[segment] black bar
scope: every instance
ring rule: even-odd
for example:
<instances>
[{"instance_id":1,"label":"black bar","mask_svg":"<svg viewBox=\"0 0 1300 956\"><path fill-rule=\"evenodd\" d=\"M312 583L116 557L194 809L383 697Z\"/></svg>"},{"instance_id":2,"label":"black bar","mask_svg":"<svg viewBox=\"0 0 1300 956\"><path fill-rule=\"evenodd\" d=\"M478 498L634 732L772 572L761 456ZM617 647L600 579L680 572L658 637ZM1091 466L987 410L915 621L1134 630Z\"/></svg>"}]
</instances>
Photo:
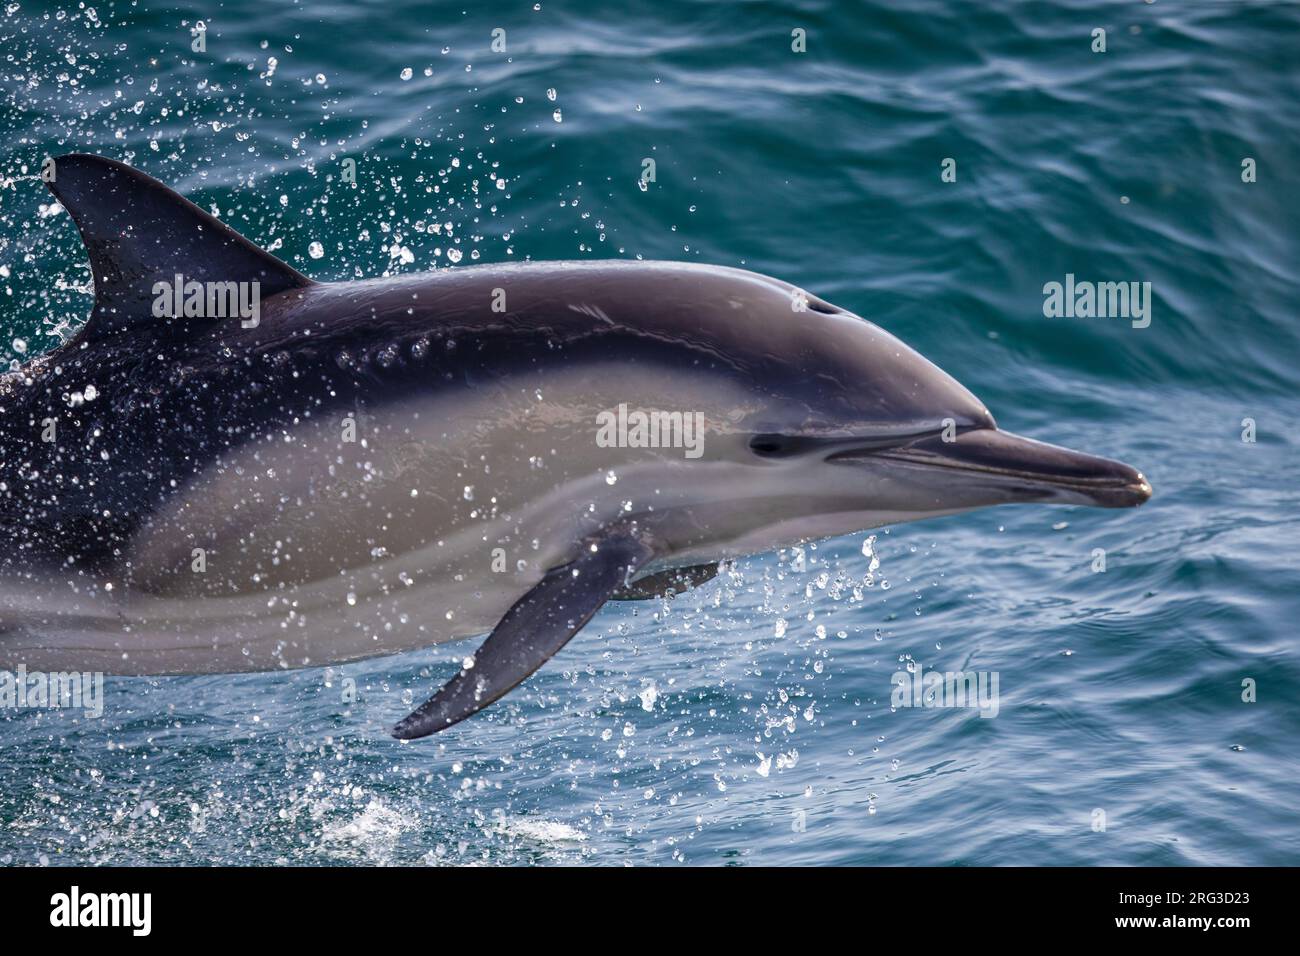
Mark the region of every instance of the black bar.
<instances>
[{"instance_id":1,"label":"black bar","mask_svg":"<svg viewBox=\"0 0 1300 956\"><path fill-rule=\"evenodd\" d=\"M667 939L698 921L724 920L729 932L763 934L770 923L816 928L817 939L839 926L860 935L871 928L918 933L930 942L1005 938L1023 932L1040 941L1076 942L1099 938L1144 941L1203 939L1228 946L1286 929L1282 910L1296 877L1293 869L807 869L798 871L740 868L723 872L689 868L613 872L572 869L542 874L523 869L210 868L55 868L0 870L0 917L10 939L27 941L36 936L100 938L133 944L138 938L130 922L143 928L143 896L135 910L123 909L119 927L52 926L61 893L68 903L60 915L67 922L74 885L84 913L98 912L100 894L149 894L149 940L220 940L238 932L258 941L337 945L351 939L371 945L405 931L429 934L432 923L458 931L489 932L496 943L514 931L537 935L547 925L571 934L590 929L656 934L677 925Z\"/></svg>"}]
</instances>

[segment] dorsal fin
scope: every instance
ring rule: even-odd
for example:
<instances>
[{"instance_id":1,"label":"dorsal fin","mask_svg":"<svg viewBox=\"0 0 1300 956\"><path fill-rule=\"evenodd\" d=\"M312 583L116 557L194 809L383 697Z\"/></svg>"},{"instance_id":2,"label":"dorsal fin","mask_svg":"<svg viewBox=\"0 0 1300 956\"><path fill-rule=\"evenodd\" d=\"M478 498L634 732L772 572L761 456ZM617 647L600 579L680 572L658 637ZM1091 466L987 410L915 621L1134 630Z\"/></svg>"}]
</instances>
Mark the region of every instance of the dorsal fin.
<instances>
[{"instance_id":1,"label":"dorsal fin","mask_svg":"<svg viewBox=\"0 0 1300 956\"><path fill-rule=\"evenodd\" d=\"M155 282L174 284L176 275L200 282L258 282L261 300L288 289L306 287L312 280L250 242L211 215L156 180L120 162L89 154L71 154L54 159L53 176L46 184L75 221L89 255L95 289L95 305L84 334L96 337L144 323L181 327L187 320L154 317Z\"/></svg>"}]
</instances>

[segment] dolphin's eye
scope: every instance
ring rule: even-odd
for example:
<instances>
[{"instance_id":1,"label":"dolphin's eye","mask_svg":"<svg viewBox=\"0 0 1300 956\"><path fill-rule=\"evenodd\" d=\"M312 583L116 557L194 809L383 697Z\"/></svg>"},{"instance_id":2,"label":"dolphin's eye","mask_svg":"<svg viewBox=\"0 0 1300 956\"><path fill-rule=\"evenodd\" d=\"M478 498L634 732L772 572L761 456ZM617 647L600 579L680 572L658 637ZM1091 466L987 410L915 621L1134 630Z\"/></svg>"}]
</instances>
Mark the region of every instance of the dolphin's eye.
<instances>
[{"instance_id":1,"label":"dolphin's eye","mask_svg":"<svg viewBox=\"0 0 1300 956\"><path fill-rule=\"evenodd\" d=\"M768 458L778 458L792 454L796 449L797 443L788 436L777 434L759 434L752 437L749 443L750 450L758 456Z\"/></svg>"}]
</instances>

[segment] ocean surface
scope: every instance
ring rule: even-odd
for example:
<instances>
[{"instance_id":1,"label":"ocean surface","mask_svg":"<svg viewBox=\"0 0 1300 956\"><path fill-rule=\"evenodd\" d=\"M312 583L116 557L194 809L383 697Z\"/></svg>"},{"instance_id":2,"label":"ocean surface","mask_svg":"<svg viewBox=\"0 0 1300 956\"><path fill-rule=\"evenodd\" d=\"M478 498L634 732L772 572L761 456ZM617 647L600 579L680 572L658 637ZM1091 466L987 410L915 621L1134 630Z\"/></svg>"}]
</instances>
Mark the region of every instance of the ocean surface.
<instances>
[{"instance_id":1,"label":"ocean surface","mask_svg":"<svg viewBox=\"0 0 1300 956\"><path fill-rule=\"evenodd\" d=\"M89 310L89 268L75 229L36 178L44 156L93 150L154 174L302 271L326 281L531 259L655 258L740 266L780 277L871 319L917 348L983 398L1002 428L1134 463L1154 484L1154 499L1130 512L1022 505L939 519L755 557L674 601L612 604L523 688L475 719L412 746L392 741L387 728L454 672L469 643L332 668L249 675L106 679L103 717L35 708L0 710L0 864L1023 864L1300 864L1300 439L1300 225L1300 4L1269 2L610 3L250 2L194 3L4 0L0 31L0 360L18 364L75 331ZM999 710L891 707L892 676L915 669L998 673ZM1150 320L1044 316L1044 284L1077 280L1151 283ZM344 159L356 160L357 188L342 182Z\"/></svg>"}]
</instances>

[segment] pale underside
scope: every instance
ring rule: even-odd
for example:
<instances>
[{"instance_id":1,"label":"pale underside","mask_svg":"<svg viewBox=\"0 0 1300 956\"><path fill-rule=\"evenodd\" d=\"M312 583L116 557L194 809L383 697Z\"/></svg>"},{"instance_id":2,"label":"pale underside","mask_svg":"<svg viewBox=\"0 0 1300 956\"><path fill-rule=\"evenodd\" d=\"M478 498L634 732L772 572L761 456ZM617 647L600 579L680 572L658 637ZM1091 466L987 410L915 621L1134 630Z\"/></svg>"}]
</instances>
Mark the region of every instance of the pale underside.
<instances>
[{"instance_id":1,"label":"pale underside","mask_svg":"<svg viewBox=\"0 0 1300 956\"><path fill-rule=\"evenodd\" d=\"M584 534L633 515L666 546L651 571L749 554L800 541L917 516L834 510L843 488L812 488L794 467L756 467L738 423L753 406L755 398L712 375L639 371L613 364L511 378L504 384L373 406L355 416L355 441L347 441L345 413L302 422L216 461L151 519L134 540L128 562L101 579L66 569L38 578L0 579L0 666L136 674L228 672L322 665L403 651L484 633L551 568L567 562ZM700 412L706 424L702 458L688 459L683 448L616 448L597 445L597 415L622 403L631 409ZM826 503L801 509L791 502L821 495Z\"/></svg>"}]
</instances>

